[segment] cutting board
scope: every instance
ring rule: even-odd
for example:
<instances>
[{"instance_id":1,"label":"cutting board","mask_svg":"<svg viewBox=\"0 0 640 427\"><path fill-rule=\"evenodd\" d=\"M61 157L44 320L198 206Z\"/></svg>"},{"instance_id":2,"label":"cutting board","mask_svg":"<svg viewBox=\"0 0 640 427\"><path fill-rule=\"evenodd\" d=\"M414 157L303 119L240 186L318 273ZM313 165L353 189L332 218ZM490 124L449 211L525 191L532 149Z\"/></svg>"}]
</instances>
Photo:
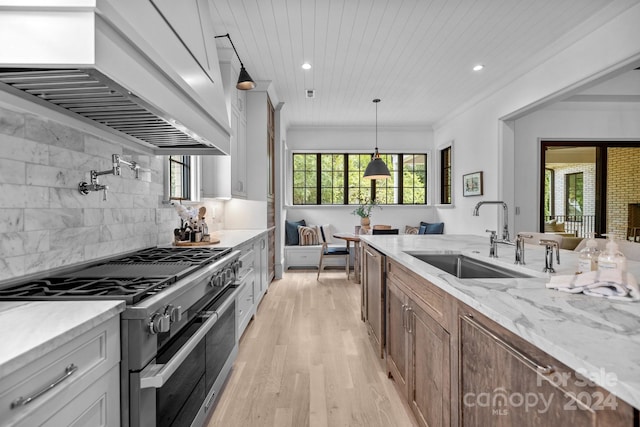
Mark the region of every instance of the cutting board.
<instances>
[{"instance_id":1,"label":"cutting board","mask_svg":"<svg viewBox=\"0 0 640 427\"><path fill-rule=\"evenodd\" d=\"M202 246L213 245L221 242L220 241L219 239L214 237L210 237L210 241L204 242L181 242L183 241L173 243L174 246Z\"/></svg>"}]
</instances>

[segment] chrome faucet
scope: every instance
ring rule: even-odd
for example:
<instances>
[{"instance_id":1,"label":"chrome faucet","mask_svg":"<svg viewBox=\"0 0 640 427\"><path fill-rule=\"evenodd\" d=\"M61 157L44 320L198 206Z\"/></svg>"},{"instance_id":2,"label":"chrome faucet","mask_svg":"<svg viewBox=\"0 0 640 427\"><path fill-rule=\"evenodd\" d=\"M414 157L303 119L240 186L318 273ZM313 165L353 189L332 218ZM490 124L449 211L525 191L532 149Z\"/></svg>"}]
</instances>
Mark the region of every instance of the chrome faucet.
<instances>
[{"instance_id":1,"label":"chrome faucet","mask_svg":"<svg viewBox=\"0 0 640 427\"><path fill-rule=\"evenodd\" d=\"M89 183L83 181L78 184L78 191L83 195L88 195L92 191L103 191L103 201L107 201L107 192L109 188L107 185L99 184L98 180L98 176L112 173L111 170L99 172L95 170L90 171L91 182Z\"/></svg>"},{"instance_id":2,"label":"chrome faucet","mask_svg":"<svg viewBox=\"0 0 640 427\"><path fill-rule=\"evenodd\" d=\"M515 253L515 265L525 265L525 253L524 238L531 238L534 236L519 233L516 235L516 239L515 246L516 246Z\"/></svg>"},{"instance_id":3,"label":"chrome faucet","mask_svg":"<svg viewBox=\"0 0 640 427\"><path fill-rule=\"evenodd\" d=\"M556 252L556 262L560 265L559 247L558 242L554 240L542 239L538 243L545 246L545 266L543 272L555 273L555 269L553 267L553 251L555 246Z\"/></svg>"},{"instance_id":4,"label":"chrome faucet","mask_svg":"<svg viewBox=\"0 0 640 427\"><path fill-rule=\"evenodd\" d=\"M139 173L141 169L138 163L134 161L127 161L121 158L120 154L112 154L112 168L107 170L102 171L90 170L90 183L84 182L80 182L78 185L78 191L83 195L87 195L92 191L104 191L103 196L103 201L107 201L107 192L109 187L106 185L99 184L98 179L99 176L113 174L111 175L121 176L121 169L120 164L123 163L128 166L134 171L136 180L140 177Z\"/></svg>"},{"instance_id":5,"label":"chrome faucet","mask_svg":"<svg viewBox=\"0 0 640 427\"><path fill-rule=\"evenodd\" d=\"M502 242L499 243L506 242L510 240L509 236L508 223L508 208L506 203L502 201L482 201L477 203L473 211L473 216L479 216L479 209L481 205L488 204L501 204L503 208L503 214L504 212L503 221Z\"/></svg>"},{"instance_id":6,"label":"chrome faucet","mask_svg":"<svg viewBox=\"0 0 640 427\"><path fill-rule=\"evenodd\" d=\"M490 246L489 257L494 258L498 258L497 251L497 235L495 230L488 230L487 228L486 232L490 233Z\"/></svg>"}]
</instances>

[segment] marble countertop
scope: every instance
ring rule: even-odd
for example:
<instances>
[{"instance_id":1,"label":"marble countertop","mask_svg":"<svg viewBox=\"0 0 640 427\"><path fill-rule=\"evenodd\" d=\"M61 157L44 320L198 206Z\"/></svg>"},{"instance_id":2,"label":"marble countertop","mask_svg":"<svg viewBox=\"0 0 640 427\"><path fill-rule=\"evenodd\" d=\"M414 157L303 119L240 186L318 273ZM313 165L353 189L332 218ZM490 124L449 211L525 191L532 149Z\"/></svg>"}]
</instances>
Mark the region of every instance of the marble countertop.
<instances>
[{"instance_id":1,"label":"marble countertop","mask_svg":"<svg viewBox=\"0 0 640 427\"><path fill-rule=\"evenodd\" d=\"M233 230L219 230L210 233L212 237L220 240L219 243L209 245L197 246L198 247L230 247L234 248L258 237L268 232L271 229L237 229ZM169 244L165 246L172 246Z\"/></svg>"},{"instance_id":2,"label":"marble countertop","mask_svg":"<svg viewBox=\"0 0 640 427\"><path fill-rule=\"evenodd\" d=\"M375 236L363 235L362 240L415 272L445 291L541 349L573 369L588 376L594 382L635 407L640 409L640 302L615 301L581 294L571 294L545 288L549 274L540 272L544 266L544 247L525 244L525 266L514 266L514 247L498 243L498 259L488 258L489 240L487 236L457 235L379 235ZM534 276L530 278L502 279L459 279L407 254L412 251L436 253L455 252ZM560 265L553 264L557 274L572 274L576 271L578 252L560 250ZM640 262L628 261L628 270L640 281Z\"/></svg>"},{"instance_id":3,"label":"marble countertop","mask_svg":"<svg viewBox=\"0 0 640 427\"><path fill-rule=\"evenodd\" d=\"M19 302L0 302L0 339L2 343L0 347L0 378L23 367L115 316L119 315L125 308L125 303L121 301L37 301L30 302L23 301Z\"/></svg>"}]
</instances>

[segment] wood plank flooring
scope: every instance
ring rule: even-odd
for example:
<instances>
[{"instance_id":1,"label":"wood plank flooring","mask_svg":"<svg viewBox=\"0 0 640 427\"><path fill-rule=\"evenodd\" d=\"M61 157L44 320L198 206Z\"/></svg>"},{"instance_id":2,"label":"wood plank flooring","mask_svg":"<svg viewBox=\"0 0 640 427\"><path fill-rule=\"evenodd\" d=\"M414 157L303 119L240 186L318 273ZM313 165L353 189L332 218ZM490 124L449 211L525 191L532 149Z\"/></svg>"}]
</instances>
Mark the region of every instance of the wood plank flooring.
<instances>
[{"instance_id":1,"label":"wood plank flooring","mask_svg":"<svg viewBox=\"0 0 640 427\"><path fill-rule=\"evenodd\" d=\"M241 340L238 357L226 386L208 423L208 427L325 427L344 426L389 427L416 426L415 422L374 353L364 324L360 319L360 285L346 280L344 272L323 272L318 283L315 271L296 271L285 274L283 279L273 282L259 307L256 317L249 325Z\"/></svg>"}]
</instances>

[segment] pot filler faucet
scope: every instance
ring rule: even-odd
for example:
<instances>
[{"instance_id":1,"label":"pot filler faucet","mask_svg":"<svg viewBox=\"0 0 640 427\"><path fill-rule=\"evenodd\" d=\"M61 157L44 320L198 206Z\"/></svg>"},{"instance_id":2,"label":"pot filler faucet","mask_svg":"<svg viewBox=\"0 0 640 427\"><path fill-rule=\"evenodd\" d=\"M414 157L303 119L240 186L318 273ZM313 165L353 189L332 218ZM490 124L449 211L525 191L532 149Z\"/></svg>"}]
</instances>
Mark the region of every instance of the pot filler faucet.
<instances>
[{"instance_id":1,"label":"pot filler faucet","mask_svg":"<svg viewBox=\"0 0 640 427\"><path fill-rule=\"evenodd\" d=\"M103 201L107 201L107 193L109 186L98 183L98 177L102 175L106 175L110 174L120 176L121 174L121 169L120 164L122 163L126 165L135 172L135 178L139 180L140 165L134 161L127 161L122 159L119 154L112 154L112 168L108 170L102 171L90 170L90 183L84 182L80 182L78 185L78 191L83 195L87 195L92 191L103 191Z\"/></svg>"}]
</instances>

